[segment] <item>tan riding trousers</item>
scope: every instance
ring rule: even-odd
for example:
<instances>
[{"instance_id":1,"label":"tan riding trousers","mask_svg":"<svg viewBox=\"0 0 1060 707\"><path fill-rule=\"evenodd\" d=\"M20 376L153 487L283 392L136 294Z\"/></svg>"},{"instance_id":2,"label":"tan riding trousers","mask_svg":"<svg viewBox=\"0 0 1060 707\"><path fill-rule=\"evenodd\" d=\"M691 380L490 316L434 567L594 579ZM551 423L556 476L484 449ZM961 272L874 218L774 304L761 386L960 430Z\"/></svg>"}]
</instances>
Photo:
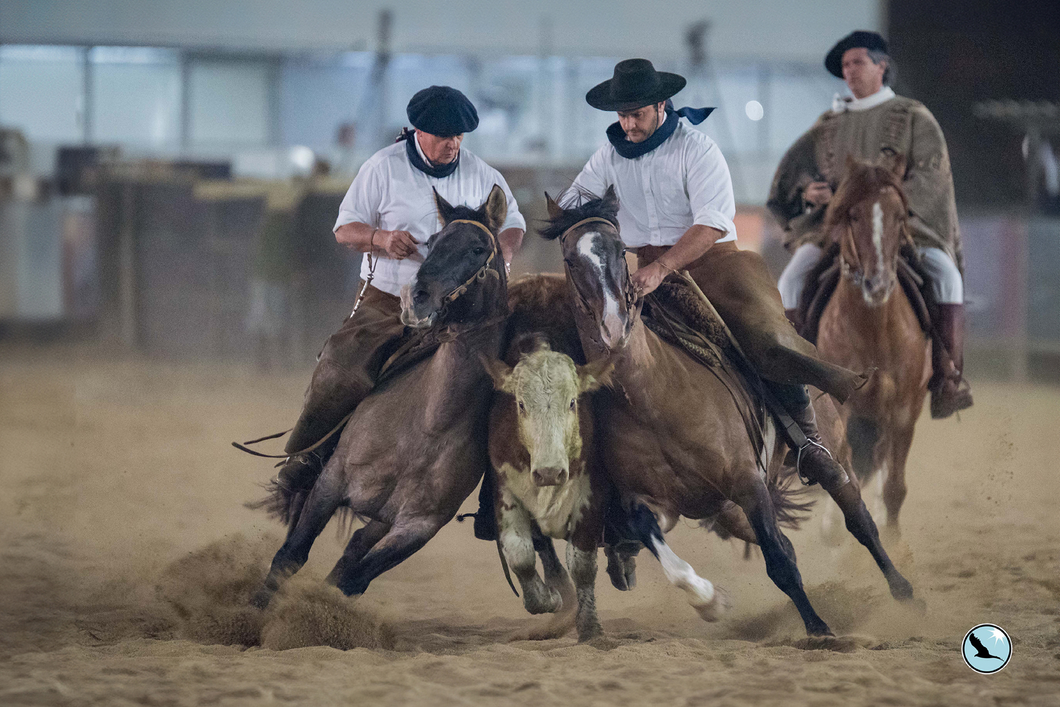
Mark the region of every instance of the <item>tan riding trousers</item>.
<instances>
[{"instance_id":1,"label":"tan riding trousers","mask_svg":"<svg viewBox=\"0 0 1060 707\"><path fill-rule=\"evenodd\" d=\"M833 395L842 403L862 382L862 377L844 368L822 361L818 356L815 346L798 335L785 316L779 292L761 256L752 251L740 250L734 242L715 243L703 256L684 267L717 310L750 361L764 379L781 384L809 384ZM649 264L669 250L669 246L646 246L636 249L639 268Z\"/></svg>"},{"instance_id":2,"label":"tan riding trousers","mask_svg":"<svg viewBox=\"0 0 1060 707\"><path fill-rule=\"evenodd\" d=\"M305 396L302 412L287 442L286 451L292 453L311 446L326 434L365 398L376 384L382 366L401 345L406 327L400 322L401 305L398 297L369 286L360 306L325 343Z\"/></svg>"}]
</instances>

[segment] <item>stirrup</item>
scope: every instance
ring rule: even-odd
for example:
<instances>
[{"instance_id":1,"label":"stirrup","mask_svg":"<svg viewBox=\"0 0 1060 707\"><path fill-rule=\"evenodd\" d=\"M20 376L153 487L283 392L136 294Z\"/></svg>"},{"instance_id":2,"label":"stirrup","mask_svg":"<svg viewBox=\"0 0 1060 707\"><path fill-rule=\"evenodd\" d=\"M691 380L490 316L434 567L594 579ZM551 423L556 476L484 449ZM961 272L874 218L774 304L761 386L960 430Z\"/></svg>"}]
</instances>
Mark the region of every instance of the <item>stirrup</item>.
<instances>
[{"instance_id":1,"label":"stirrup","mask_svg":"<svg viewBox=\"0 0 1060 707\"><path fill-rule=\"evenodd\" d=\"M815 446L821 449L834 461L834 458L829 450L822 444L807 438L806 444L802 445L797 451L796 462L795 466L796 472L804 486L811 486L817 484L817 480L810 479L801 472L801 461L804 450L811 446Z\"/></svg>"}]
</instances>

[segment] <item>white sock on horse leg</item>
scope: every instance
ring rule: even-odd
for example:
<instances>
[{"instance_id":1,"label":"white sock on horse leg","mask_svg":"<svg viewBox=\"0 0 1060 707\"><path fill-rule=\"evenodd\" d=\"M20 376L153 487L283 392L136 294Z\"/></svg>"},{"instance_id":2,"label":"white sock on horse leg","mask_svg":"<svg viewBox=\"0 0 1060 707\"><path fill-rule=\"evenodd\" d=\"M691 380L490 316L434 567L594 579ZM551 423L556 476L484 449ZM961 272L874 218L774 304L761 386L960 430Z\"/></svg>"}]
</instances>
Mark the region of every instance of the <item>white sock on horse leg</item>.
<instances>
[{"instance_id":1,"label":"white sock on horse leg","mask_svg":"<svg viewBox=\"0 0 1060 707\"><path fill-rule=\"evenodd\" d=\"M665 575L672 584L687 593L691 605L697 608L704 607L712 603L715 597L715 588L711 582L697 575L693 568L674 553L664 541L652 537L652 542L661 564Z\"/></svg>"}]
</instances>

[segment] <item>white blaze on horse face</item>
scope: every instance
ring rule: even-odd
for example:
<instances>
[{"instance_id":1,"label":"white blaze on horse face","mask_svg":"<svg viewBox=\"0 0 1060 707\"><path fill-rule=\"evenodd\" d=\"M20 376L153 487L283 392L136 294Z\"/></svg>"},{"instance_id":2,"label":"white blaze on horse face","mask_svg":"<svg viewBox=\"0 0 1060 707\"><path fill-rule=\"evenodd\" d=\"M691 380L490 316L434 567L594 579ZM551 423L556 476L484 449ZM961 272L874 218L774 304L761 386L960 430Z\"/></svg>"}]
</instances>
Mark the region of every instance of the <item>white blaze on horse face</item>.
<instances>
[{"instance_id":1,"label":"white blaze on horse face","mask_svg":"<svg viewBox=\"0 0 1060 707\"><path fill-rule=\"evenodd\" d=\"M591 263L597 272L604 298L604 309L601 321L603 339L605 344L609 347L621 341L623 330L623 325L617 301L608 289L606 281L603 276L604 272L604 264L600 258L594 250L594 246L604 238L599 232L588 232L580 239L577 247L579 254Z\"/></svg>"}]
</instances>

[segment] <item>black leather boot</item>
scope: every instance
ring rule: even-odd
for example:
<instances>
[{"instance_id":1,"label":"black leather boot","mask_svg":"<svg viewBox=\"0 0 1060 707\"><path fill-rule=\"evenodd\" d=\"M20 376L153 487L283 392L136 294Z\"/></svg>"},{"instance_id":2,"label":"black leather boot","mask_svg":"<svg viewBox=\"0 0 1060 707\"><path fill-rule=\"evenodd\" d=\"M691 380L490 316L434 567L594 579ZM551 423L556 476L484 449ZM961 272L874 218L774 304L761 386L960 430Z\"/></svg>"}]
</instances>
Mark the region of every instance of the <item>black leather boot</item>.
<instances>
[{"instance_id":1,"label":"black leather boot","mask_svg":"<svg viewBox=\"0 0 1060 707\"><path fill-rule=\"evenodd\" d=\"M823 443L817 427L813 406L808 402L803 407L787 410L808 440L800 449L793 450L794 465L800 475L808 484L819 483L823 489L830 492L842 487L849 482L849 477L843 466L836 461Z\"/></svg>"},{"instance_id":2,"label":"black leather boot","mask_svg":"<svg viewBox=\"0 0 1060 707\"><path fill-rule=\"evenodd\" d=\"M963 353L965 320L963 304L940 304L934 326L937 336L933 339L932 350L933 375L929 385L931 396L930 406L932 418L941 419L972 406L973 400L969 384L963 377Z\"/></svg>"}]
</instances>

